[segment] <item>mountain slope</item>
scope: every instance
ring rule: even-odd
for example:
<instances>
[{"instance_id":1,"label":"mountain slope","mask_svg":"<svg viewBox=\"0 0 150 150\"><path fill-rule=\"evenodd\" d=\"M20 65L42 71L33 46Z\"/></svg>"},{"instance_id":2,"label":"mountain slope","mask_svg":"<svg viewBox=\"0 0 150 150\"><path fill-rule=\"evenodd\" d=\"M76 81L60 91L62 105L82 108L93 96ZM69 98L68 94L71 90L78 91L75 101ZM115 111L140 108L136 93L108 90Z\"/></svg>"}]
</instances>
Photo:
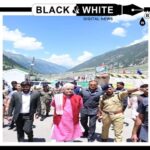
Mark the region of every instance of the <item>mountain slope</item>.
<instances>
[{"instance_id":1,"label":"mountain slope","mask_svg":"<svg viewBox=\"0 0 150 150\"><path fill-rule=\"evenodd\" d=\"M144 42L139 43L131 46L120 48L106 53L102 55L97 56L69 70L70 71L78 71L85 68L95 67L98 66L103 63L109 66L122 66L127 67L131 65L137 65L144 64L148 62L148 41L144 41Z\"/></svg>"},{"instance_id":2,"label":"mountain slope","mask_svg":"<svg viewBox=\"0 0 150 150\"><path fill-rule=\"evenodd\" d=\"M55 73L59 73L64 72L68 69L64 67L53 63L38 59L35 59L35 62L33 67L33 71L39 73L44 74ZM18 64L28 69L29 70L31 66L32 60L32 58L29 58L24 56L20 54L16 54L9 52L4 51L4 53L3 54L9 58L10 58Z\"/></svg>"},{"instance_id":3,"label":"mountain slope","mask_svg":"<svg viewBox=\"0 0 150 150\"><path fill-rule=\"evenodd\" d=\"M20 65L10 58L6 57L8 56L3 55L3 70L6 70L16 68L23 70L27 71L25 70L28 70L24 67Z\"/></svg>"}]
</instances>

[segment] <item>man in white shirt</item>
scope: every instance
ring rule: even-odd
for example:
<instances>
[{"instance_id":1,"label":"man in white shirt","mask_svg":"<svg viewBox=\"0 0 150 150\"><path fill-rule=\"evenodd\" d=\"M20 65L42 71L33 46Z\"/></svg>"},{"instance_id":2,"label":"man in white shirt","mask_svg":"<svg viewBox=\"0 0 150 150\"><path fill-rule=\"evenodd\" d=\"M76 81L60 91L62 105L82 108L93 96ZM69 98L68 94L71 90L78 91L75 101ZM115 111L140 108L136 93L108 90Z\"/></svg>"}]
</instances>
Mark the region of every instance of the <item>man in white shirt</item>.
<instances>
[{"instance_id":1,"label":"man in white shirt","mask_svg":"<svg viewBox=\"0 0 150 150\"><path fill-rule=\"evenodd\" d=\"M18 142L23 142L24 140L24 132L27 134L29 143L30 142L33 142L33 132L32 127L33 123L34 115L36 113L36 117L37 119L40 113L40 93L36 91L30 91L31 86L30 82L26 81L25 81L21 83L22 91L23 92L17 92L12 95L11 101L8 113L9 117L8 119L11 120L12 118L12 113L14 109L14 119L16 123L17 133L18 138ZM37 111L37 114L36 112Z\"/></svg>"}]
</instances>

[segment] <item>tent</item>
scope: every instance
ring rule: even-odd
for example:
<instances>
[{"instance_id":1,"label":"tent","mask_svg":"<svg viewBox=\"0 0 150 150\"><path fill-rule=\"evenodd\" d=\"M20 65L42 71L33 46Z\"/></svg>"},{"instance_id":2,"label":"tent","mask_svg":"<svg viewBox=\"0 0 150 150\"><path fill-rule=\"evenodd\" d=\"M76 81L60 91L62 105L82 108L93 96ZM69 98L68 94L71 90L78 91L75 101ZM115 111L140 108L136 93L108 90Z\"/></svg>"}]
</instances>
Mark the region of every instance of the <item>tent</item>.
<instances>
[{"instance_id":1,"label":"tent","mask_svg":"<svg viewBox=\"0 0 150 150\"><path fill-rule=\"evenodd\" d=\"M20 83L25 80L25 76L29 74L28 73L20 70L18 69L13 69L9 70L3 71L3 79L10 85L11 85L11 81L18 81L16 82Z\"/></svg>"}]
</instances>

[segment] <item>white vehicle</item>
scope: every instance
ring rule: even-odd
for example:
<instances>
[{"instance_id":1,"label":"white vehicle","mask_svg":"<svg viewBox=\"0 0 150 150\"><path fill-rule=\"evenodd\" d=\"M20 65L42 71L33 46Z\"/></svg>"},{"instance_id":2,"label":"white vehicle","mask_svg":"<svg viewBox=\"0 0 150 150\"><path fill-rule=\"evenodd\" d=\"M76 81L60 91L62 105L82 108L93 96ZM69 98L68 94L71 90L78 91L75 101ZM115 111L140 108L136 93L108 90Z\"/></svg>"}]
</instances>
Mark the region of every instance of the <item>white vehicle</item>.
<instances>
[{"instance_id":1,"label":"white vehicle","mask_svg":"<svg viewBox=\"0 0 150 150\"><path fill-rule=\"evenodd\" d=\"M44 84L46 84L50 87L52 86L50 84L52 83L45 81L31 81L32 88L33 87L38 88L38 89L43 87Z\"/></svg>"}]
</instances>

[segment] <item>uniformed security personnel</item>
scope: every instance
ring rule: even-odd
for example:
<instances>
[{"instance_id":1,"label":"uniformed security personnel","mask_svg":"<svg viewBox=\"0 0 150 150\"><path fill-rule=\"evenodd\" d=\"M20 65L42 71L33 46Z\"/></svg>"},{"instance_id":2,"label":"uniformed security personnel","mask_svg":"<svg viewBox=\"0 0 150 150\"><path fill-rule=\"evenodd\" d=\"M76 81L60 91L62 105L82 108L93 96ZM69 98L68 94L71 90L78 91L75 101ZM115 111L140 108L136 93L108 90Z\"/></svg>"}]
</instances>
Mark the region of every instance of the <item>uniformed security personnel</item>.
<instances>
[{"instance_id":1,"label":"uniformed security personnel","mask_svg":"<svg viewBox=\"0 0 150 150\"><path fill-rule=\"evenodd\" d=\"M114 129L115 135L115 142L121 142L122 140L123 125L124 117L122 107L122 100L130 93L134 92L138 90L138 88L121 92L117 94L115 94L114 89L112 85L113 84L107 84L102 87L102 88L104 91L105 92L103 96L100 97L99 106L100 116L98 117L102 119L103 126L102 127L102 140L103 142L107 142L108 138L109 130L110 125L112 124Z\"/></svg>"},{"instance_id":2,"label":"uniformed security personnel","mask_svg":"<svg viewBox=\"0 0 150 150\"><path fill-rule=\"evenodd\" d=\"M116 87L115 92L118 93L122 91L126 91L126 88L125 90L124 85L125 87L124 82L117 82L117 83ZM123 112L124 112L128 104L128 97L125 97L125 98L122 103L123 107Z\"/></svg>"},{"instance_id":3,"label":"uniformed security personnel","mask_svg":"<svg viewBox=\"0 0 150 150\"><path fill-rule=\"evenodd\" d=\"M43 87L43 91L40 92L40 96L41 106L41 117L40 121L42 121L46 118L45 117L47 117L50 111L50 104L52 100L52 95L53 95L52 91L49 90L49 86L46 84L44 84ZM46 112L46 116L45 115Z\"/></svg>"}]
</instances>

